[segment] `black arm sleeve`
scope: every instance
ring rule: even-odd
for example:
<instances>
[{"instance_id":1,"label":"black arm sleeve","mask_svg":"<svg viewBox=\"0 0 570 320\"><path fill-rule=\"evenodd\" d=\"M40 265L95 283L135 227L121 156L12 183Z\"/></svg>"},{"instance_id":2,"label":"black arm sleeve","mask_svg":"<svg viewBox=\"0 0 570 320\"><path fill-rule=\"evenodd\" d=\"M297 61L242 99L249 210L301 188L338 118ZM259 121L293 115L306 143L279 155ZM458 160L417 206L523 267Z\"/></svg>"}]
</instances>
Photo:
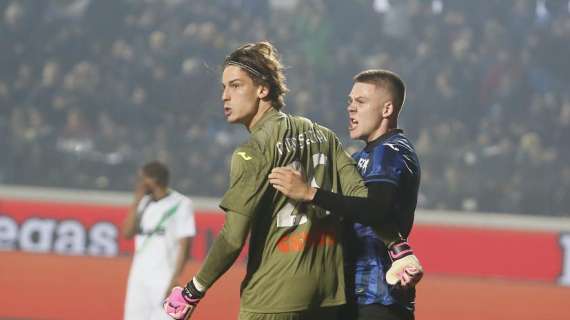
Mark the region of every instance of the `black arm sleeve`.
<instances>
[{"instance_id":1,"label":"black arm sleeve","mask_svg":"<svg viewBox=\"0 0 570 320\"><path fill-rule=\"evenodd\" d=\"M368 194L368 198L346 196L321 189L318 188L312 203L322 208L341 215L350 220L370 226L376 226L382 224L390 215L391 210L395 200L397 188L394 184L387 182L375 182L367 184Z\"/></svg>"}]
</instances>

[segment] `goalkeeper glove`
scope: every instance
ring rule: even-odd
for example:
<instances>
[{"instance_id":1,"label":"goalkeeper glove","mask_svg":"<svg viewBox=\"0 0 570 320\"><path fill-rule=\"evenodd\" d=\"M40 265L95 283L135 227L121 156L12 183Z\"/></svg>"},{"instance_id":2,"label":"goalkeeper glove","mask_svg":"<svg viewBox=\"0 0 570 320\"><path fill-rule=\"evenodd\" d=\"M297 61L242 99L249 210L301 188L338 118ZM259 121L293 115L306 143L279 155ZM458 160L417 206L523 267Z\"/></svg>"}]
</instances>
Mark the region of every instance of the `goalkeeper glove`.
<instances>
[{"instance_id":1,"label":"goalkeeper glove","mask_svg":"<svg viewBox=\"0 0 570 320\"><path fill-rule=\"evenodd\" d=\"M163 305L165 311L171 318L176 319L185 320L189 319L192 313L202 298L204 297L205 293L198 290L192 279L184 288L180 287L174 287L169 295L166 299Z\"/></svg>"},{"instance_id":2,"label":"goalkeeper glove","mask_svg":"<svg viewBox=\"0 0 570 320\"><path fill-rule=\"evenodd\" d=\"M386 280L389 285L398 285L402 287L413 287L420 281L423 276L423 269L420 263L409 244L405 241L401 241L390 245L388 251L392 264L386 274Z\"/></svg>"}]
</instances>

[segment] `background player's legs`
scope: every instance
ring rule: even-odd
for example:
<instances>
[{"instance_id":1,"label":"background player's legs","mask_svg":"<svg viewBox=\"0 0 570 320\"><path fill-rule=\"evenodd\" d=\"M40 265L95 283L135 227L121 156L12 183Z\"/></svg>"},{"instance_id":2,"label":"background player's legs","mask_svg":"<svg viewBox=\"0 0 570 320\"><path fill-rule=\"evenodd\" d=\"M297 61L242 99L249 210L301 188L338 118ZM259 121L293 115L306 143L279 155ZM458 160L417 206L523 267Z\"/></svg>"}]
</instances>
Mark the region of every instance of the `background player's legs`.
<instances>
[{"instance_id":1,"label":"background player's legs","mask_svg":"<svg viewBox=\"0 0 570 320\"><path fill-rule=\"evenodd\" d=\"M149 302L149 313L148 320L172 320L166 313L163 308L164 301L168 284L165 282L164 284L160 284L146 285L145 288Z\"/></svg>"},{"instance_id":2,"label":"background player's legs","mask_svg":"<svg viewBox=\"0 0 570 320\"><path fill-rule=\"evenodd\" d=\"M151 319L149 316L152 309L150 308L151 304L151 300L148 295L145 291L145 286L140 283L140 282L129 279L127 292L125 302L124 320L138 320Z\"/></svg>"},{"instance_id":3,"label":"background player's legs","mask_svg":"<svg viewBox=\"0 0 570 320\"><path fill-rule=\"evenodd\" d=\"M356 319L361 320L414 320L414 313L398 305L385 306L380 304L373 304L369 305L358 305L358 315Z\"/></svg>"},{"instance_id":4,"label":"background player's legs","mask_svg":"<svg viewBox=\"0 0 570 320\"><path fill-rule=\"evenodd\" d=\"M160 302L159 303L155 303L151 308L152 309L149 313L148 319L151 320L172 320L172 318L167 315L163 308L163 304L164 303Z\"/></svg>"},{"instance_id":5,"label":"background player's legs","mask_svg":"<svg viewBox=\"0 0 570 320\"><path fill-rule=\"evenodd\" d=\"M163 301L165 297L166 287L169 284L156 284L150 285L141 283L141 281L136 281L133 279L129 279L125 307L125 316L124 320L172 320L163 310Z\"/></svg>"}]
</instances>

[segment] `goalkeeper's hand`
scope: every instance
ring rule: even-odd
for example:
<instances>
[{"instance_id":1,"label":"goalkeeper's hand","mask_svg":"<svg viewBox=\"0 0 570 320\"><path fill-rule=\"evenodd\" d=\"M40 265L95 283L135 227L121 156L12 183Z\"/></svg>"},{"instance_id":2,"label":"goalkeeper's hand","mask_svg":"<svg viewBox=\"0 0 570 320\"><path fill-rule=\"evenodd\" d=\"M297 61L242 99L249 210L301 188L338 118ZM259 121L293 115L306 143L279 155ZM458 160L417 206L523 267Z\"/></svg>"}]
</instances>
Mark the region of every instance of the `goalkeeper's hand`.
<instances>
[{"instance_id":1,"label":"goalkeeper's hand","mask_svg":"<svg viewBox=\"0 0 570 320\"><path fill-rule=\"evenodd\" d=\"M390 257L392 261L392 264L386 274L386 280L389 285L396 286L402 288L408 288L413 287L420 281L423 276L423 269L420 263L409 244L405 241L401 241L389 246L388 251Z\"/></svg>"},{"instance_id":2,"label":"goalkeeper's hand","mask_svg":"<svg viewBox=\"0 0 570 320\"><path fill-rule=\"evenodd\" d=\"M189 319L192 313L205 294L197 289L192 279L184 288L180 287L174 287L169 295L166 299L163 305L165 311L171 318L185 320Z\"/></svg>"}]
</instances>

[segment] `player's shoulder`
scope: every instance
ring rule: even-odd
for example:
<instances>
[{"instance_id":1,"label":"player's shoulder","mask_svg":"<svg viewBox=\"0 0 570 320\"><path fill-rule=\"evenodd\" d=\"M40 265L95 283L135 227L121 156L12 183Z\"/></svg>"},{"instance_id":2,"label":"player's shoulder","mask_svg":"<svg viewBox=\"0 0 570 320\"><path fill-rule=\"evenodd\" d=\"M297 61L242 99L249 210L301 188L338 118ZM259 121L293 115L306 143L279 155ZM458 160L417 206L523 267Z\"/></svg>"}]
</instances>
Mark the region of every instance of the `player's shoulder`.
<instances>
[{"instance_id":1,"label":"player's shoulder","mask_svg":"<svg viewBox=\"0 0 570 320\"><path fill-rule=\"evenodd\" d=\"M270 145L274 135L275 135L274 130L271 126L265 126L260 129L250 134L248 141L239 146L236 150L238 152L242 152L246 151L262 153L266 151L268 145Z\"/></svg>"},{"instance_id":2,"label":"player's shoulder","mask_svg":"<svg viewBox=\"0 0 570 320\"><path fill-rule=\"evenodd\" d=\"M257 140L253 139L249 139L249 140L243 143L237 147L234 151L232 155L232 159L235 158L241 159L245 161L257 160L263 153L263 146Z\"/></svg>"},{"instance_id":3,"label":"player's shoulder","mask_svg":"<svg viewBox=\"0 0 570 320\"><path fill-rule=\"evenodd\" d=\"M329 128L325 126L320 124L317 122L302 116L297 116L300 122L308 126L312 127L316 130L320 131L323 134L332 137L337 137L335 133Z\"/></svg>"},{"instance_id":4,"label":"player's shoulder","mask_svg":"<svg viewBox=\"0 0 570 320\"><path fill-rule=\"evenodd\" d=\"M351 153L351 157L355 160L359 159L360 158L361 158L365 151L366 150L358 150L360 151L356 151Z\"/></svg>"},{"instance_id":5,"label":"player's shoulder","mask_svg":"<svg viewBox=\"0 0 570 320\"><path fill-rule=\"evenodd\" d=\"M273 143L278 134L279 128L282 122L288 118L288 115L278 110L271 109L264 117L256 128L251 131L248 141L243 145L248 145L264 153Z\"/></svg>"},{"instance_id":6,"label":"player's shoulder","mask_svg":"<svg viewBox=\"0 0 570 320\"><path fill-rule=\"evenodd\" d=\"M318 130L328 138L329 138L330 141L335 141L339 143L340 145L340 140L335 132L328 128L328 127L315 123L315 126L317 130Z\"/></svg>"},{"instance_id":7,"label":"player's shoulder","mask_svg":"<svg viewBox=\"0 0 570 320\"><path fill-rule=\"evenodd\" d=\"M311 128L311 127L316 125L316 122L315 122L310 119L303 116L298 115L294 115L286 114L287 118L296 126L298 127Z\"/></svg>"},{"instance_id":8,"label":"player's shoulder","mask_svg":"<svg viewBox=\"0 0 570 320\"><path fill-rule=\"evenodd\" d=\"M192 200L187 196L173 189L170 189L170 195L175 202L179 202L192 203Z\"/></svg>"},{"instance_id":9,"label":"player's shoulder","mask_svg":"<svg viewBox=\"0 0 570 320\"><path fill-rule=\"evenodd\" d=\"M399 132L392 132L394 133L387 134L368 144L361 152L365 152L369 154L373 157L374 161L378 163L382 163L386 161L393 161L400 158L404 151L400 140L401 138Z\"/></svg>"},{"instance_id":10,"label":"player's shoulder","mask_svg":"<svg viewBox=\"0 0 570 320\"><path fill-rule=\"evenodd\" d=\"M266 162L265 158L265 154L257 141L251 139L237 147L232 154L231 159L231 166L230 164L232 174L238 173L244 171L255 170L261 166Z\"/></svg>"},{"instance_id":11,"label":"player's shoulder","mask_svg":"<svg viewBox=\"0 0 570 320\"><path fill-rule=\"evenodd\" d=\"M419 167L419 160L413 145L403 132L399 130L398 132L389 136L380 143L375 146L372 152L374 153L374 163L383 165L396 166Z\"/></svg>"},{"instance_id":12,"label":"player's shoulder","mask_svg":"<svg viewBox=\"0 0 570 320\"><path fill-rule=\"evenodd\" d=\"M403 131L400 131L395 134L389 137L386 142L391 144L394 145L398 145L403 147L405 151L414 152L415 152L415 149L413 144L409 139L404 133Z\"/></svg>"},{"instance_id":13,"label":"player's shoulder","mask_svg":"<svg viewBox=\"0 0 570 320\"><path fill-rule=\"evenodd\" d=\"M336 134L331 130L327 127L320 124L306 117L297 115L287 115L297 126L306 128L311 129L319 130L320 131L324 134L332 136L336 136Z\"/></svg>"},{"instance_id":14,"label":"player's shoulder","mask_svg":"<svg viewBox=\"0 0 570 320\"><path fill-rule=\"evenodd\" d=\"M312 136L320 142L318 143L324 143L330 145L335 145L338 147L342 146L340 140L336 133L329 128L314 121L310 119L300 116L294 116L304 128L304 132L312 131Z\"/></svg>"},{"instance_id":15,"label":"player's shoulder","mask_svg":"<svg viewBox=\"0 0 570 320\"><path fill-rule=\"evenodd\" d=\"M138 207L139 211L140 210L148 205L152 200L151 196L147 194L148 195L144 195L139 202Z\"/></svg>"},{"instance_id":16,"label":"player's shoulder","mask_svg":"<svg viewBox=\"0 0 570 320\"><path fill-rule=\"evenodd\" d=\"M415 153L415 149L413 145L403 132L399 129L398 131L386 137L377 143L375 143L371 146L366 146L365 150L375 153L400 153L398 154Z\"/></svg>"}]
</instances>

